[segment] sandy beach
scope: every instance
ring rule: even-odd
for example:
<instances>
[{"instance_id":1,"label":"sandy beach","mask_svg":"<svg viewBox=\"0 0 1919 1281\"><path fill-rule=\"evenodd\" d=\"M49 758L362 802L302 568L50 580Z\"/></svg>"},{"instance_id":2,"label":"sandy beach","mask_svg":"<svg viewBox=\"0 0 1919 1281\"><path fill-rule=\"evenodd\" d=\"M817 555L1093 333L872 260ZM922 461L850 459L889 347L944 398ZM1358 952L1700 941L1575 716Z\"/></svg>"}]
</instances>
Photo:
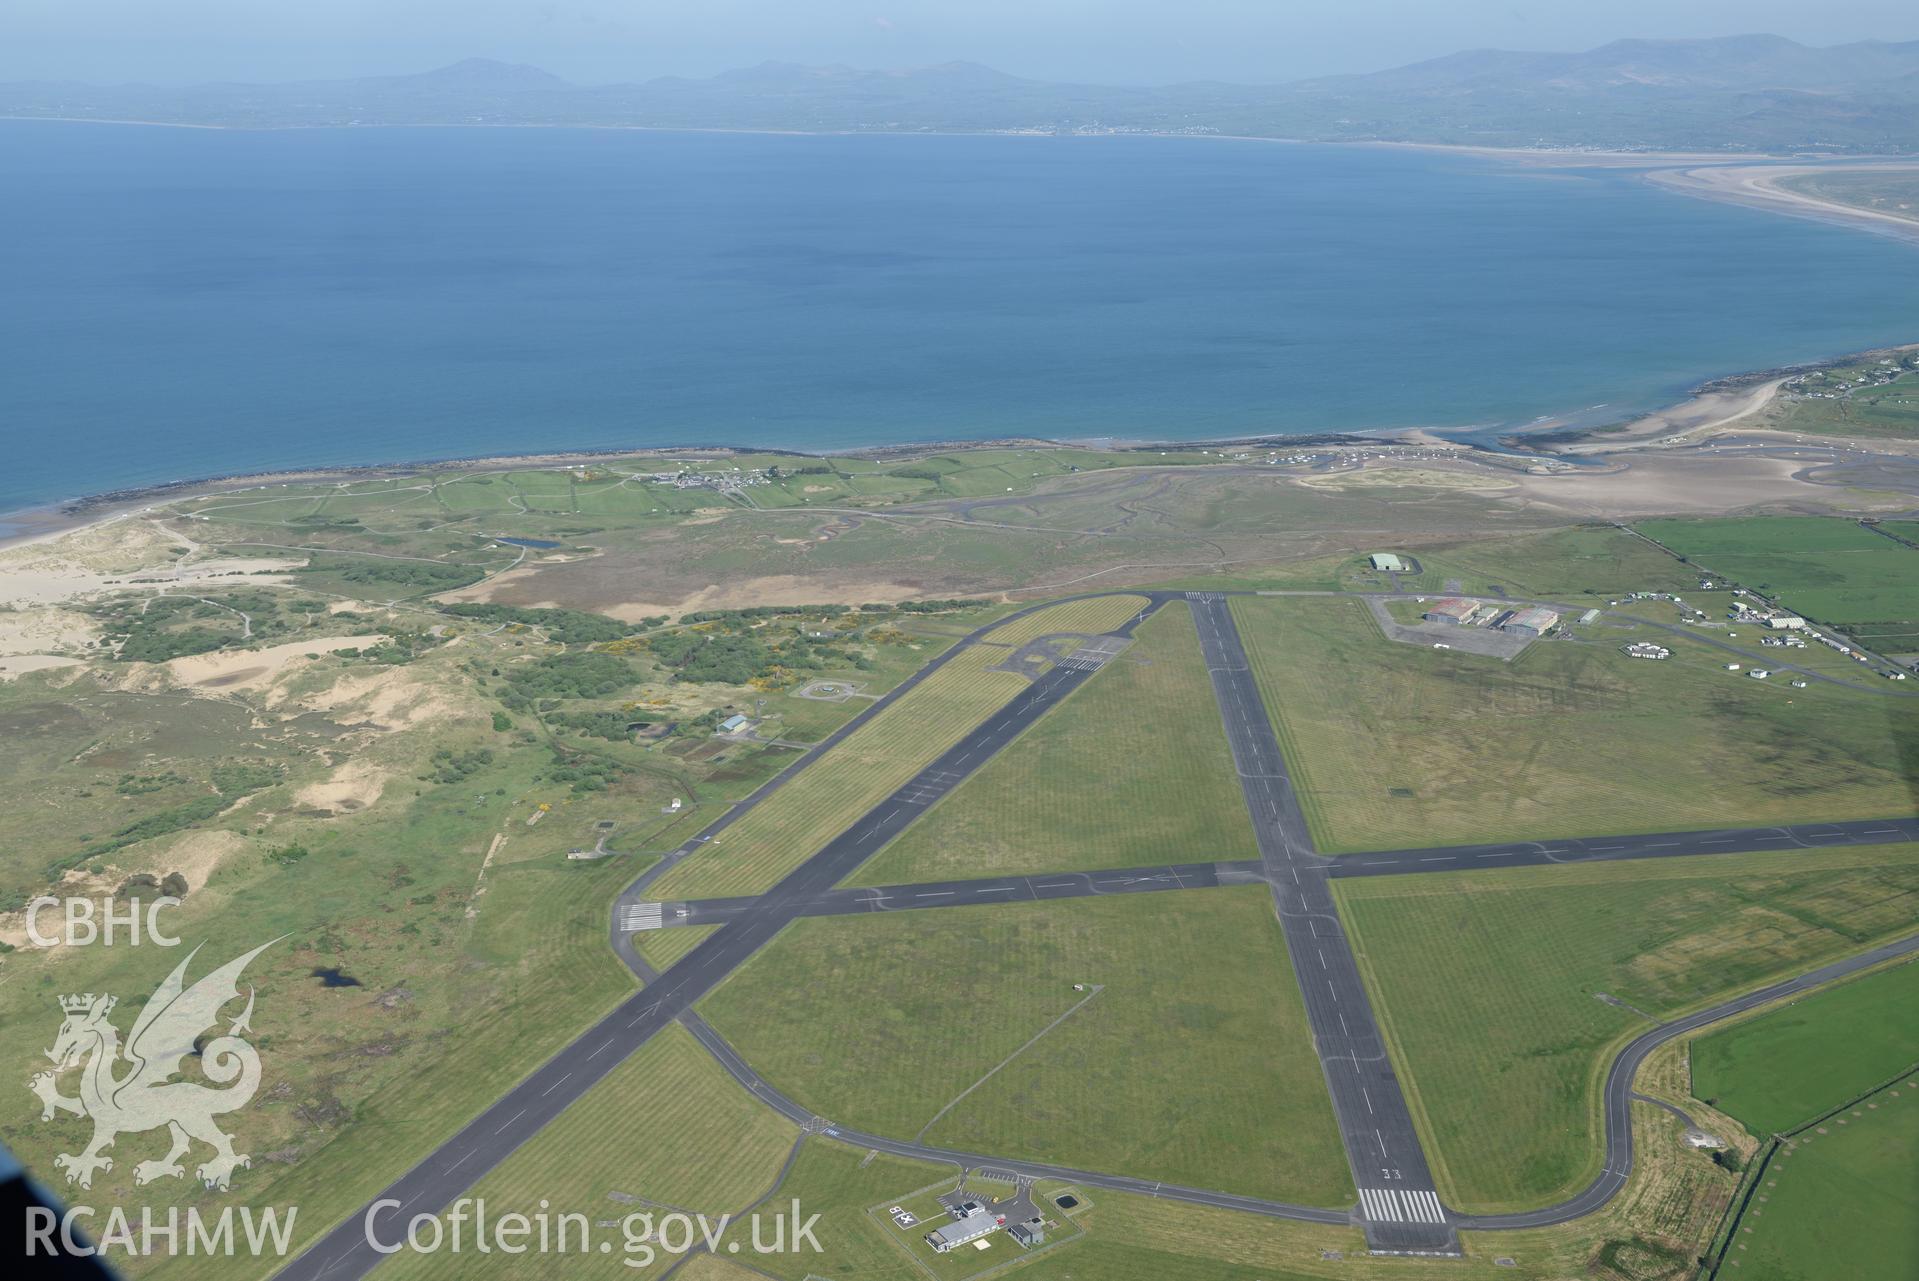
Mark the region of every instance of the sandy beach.
<instances>
[{"instance_id":1,"label":"sandy beach","mask_svg":"<svg viewBox=\"0 0 1919 1281\"><path fill-rule=\"evenodd\" d=\"M1787 375L1781 375L1747 387L1701 391L1677 404L1582 439L1549 447L1549 453L1561 455L1588 455L1613 453L1629 449L1669 446L1722 430L1752 418L1772 402Z\"/></svg>"},{"instance_id":2,"label":"sandy beach","mask_svg":"<svg viewBox=\"0 0 1919 1281\"><path fill-rule=\"evenodd\" d=\"M1867 164L1741 164L1652 171L1646 175L1647 181L1682 194L1761 209L1788 216L1839 224L1919 242L1919 219L1828 201L1778 185L1783 178L1817 172L1874 172L1919 174L1919 162L1888 162Z\"/></svg>"}]
</instances>

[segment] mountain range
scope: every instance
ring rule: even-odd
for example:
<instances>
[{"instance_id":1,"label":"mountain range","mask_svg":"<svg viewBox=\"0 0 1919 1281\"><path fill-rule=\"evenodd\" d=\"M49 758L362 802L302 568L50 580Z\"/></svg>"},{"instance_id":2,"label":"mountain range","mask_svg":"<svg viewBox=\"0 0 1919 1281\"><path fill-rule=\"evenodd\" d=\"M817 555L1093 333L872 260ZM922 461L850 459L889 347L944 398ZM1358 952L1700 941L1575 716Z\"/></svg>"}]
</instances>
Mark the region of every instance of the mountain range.
<instances>
[{"instance_id":1,"label":"mountain range","mask_svg":"<svg viewBox=\"0 0 1919 1281\"><path fill-rule=\"evenodd\" d=\"M704 78L665 77L634 83L580 85L529 65L470 59L420 74L274 84L214 83L183 87L36 82L0 83L0 116L257 128L389 125L534 125L861 132L1127 132L1234 135L1326 141L1392 141L1519 148L1765 152L1904 153L1919 151L1919 41L1854 43L1817 49L1769 34L1701 40L1623 40L1577 54L1473 50L1389 70L1265 86L1202 82L1150 87L1069 84L1022 78L963 61L896 72L769 63Z\"/></svg>"}]
</instances>

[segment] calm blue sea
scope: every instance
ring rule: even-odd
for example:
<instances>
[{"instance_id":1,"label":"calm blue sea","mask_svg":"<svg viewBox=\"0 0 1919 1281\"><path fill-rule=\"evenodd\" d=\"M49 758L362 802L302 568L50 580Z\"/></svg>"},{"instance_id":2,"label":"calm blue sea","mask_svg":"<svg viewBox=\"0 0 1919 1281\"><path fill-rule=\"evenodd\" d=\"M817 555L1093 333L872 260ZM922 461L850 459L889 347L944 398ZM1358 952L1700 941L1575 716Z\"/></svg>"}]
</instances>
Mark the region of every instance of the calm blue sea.
<instances>
[{"instance_id":1,"label":"calm blue sea","mask_svg":"<svg viewBox=\"0 0 1919 1281\"><path fill-rule=\"evenodd\" d=\"M0 474L0 511L108 488L261 468L577 447L743 442L806 449L1012 434L1183 438L1413 425L1504 426L1594 405L1644 409L1709 376L1919 337L1919 252L1896 241L1661 193L1624 173L1528 170L1433 153L1150 138L804 137L555 130L382 129L256 133L0 122L0 417L8 447Z\"/></svg>"}]
</instances>

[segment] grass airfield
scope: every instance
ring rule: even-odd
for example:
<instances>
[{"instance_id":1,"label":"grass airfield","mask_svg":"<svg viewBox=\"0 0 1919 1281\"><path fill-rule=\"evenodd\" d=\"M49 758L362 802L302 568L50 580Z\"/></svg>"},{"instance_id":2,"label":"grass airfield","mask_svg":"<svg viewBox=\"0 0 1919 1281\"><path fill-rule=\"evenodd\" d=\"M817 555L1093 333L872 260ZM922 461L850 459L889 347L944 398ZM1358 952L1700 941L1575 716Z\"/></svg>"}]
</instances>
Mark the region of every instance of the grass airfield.
<instances>
[{"instance_id":1,"label":"grass airfield","mask_svg":"<svg viewBox=\"0 0 1919 1281\"><path fill-rule=\"evenodd\" d=\"M254 1165L227 1195L130 1182L139 1139L92 1193L133 1204L301 1203L304 1225L347 1211L633 987L606 945L606 911L617 890L803 749L715 739L699 717L757 708L778 737L817 742L869 703L801 700L801 682L824 677L882 694L1010 602L922 615L860 613L861 604L1039 583L1066 592L1153 577L1199 587L1502 593L1594 604L1635 589L1693 592L1693 571L1618 529L1562 524L1532 486L1478 488L1295 485L1286 470L1191 453L1168 459L1012 449L947 462L836 460L730 497L646 481L606 466L472 470L194 499L184 519L133 518L67 558L97 597L0 617L0 632L57 612L66 666L0 680L0 799L13 814L0 891L20 897L51 883L107 894L130 873L186 870L193 886L175 927L213 956L287 933L255 966L267 1082L245 1125ZM708 1013L782 1088L853 1123L928 1131L928 1140L1340 1206L1354 1197L1261 888L799 924L710 999ZM1240 614L1322 842L1346 848L1606 830L1911 812L1909 703L1830 685L1795 691L1729 677L1702 647L1658 665L1618 657L1625 631L1582 630L1499 667L1380 641L1357 601L1265 598ZM1666 1014L1893 933L1911 921L1910 852L1880 849L1653 868L1613 882L1574 868L1553 884L1343 885L1382 1011L1459 1204L1536 1204L1593 1152L1590 1073L1637 1017L1590 992ZM859 873L857 883L1247 855L1244 815L1184 608L1146 623L1132 648ZM489 1183L516 1197L556 1181L610 1218L609 1191L726 1208L770 1187L793 1133L676 1038L664 1038ZM1439 1266L1363 1259L1358 1234L1101 1192L1075 1220L1079 1237L1020 1269L1031 1277L1278 1278L1425 1274ZM673 893L752 892L804 858L890 779L1005 698L1019 678L966 661L918 690L764 828L676 871ZM1665 1114L1639 1109L1646 1168L1619 1203L1568 1228L1467 1239L1471 1264L1513 1255L1518 1276L1662 1278L1709 1227L1732 1178L1680 1146ZM784 647L820 628L851 661L750 684L685 682L651 650L556 638L559 623L443 614L452 597L602 607L638 637L692 630L660 613L800 597L856 613L748 621L736 630ZM871 1210L952 1173L807 1138L785 1183L824 1208L840 1239L827 1268L752 1259L771 1275L923 1276ZM1901 544L1794 546L1774 524L1736 523L1700 559L1774 539L1751 569L1785 597L1895 636L1907 615ZM168 967L133 950L0 954L0 1019L22 1032L1 1056L23 1081L54 1032L59 992L149 992ZM558 657L616 653L633 680L606 694L554 688L509 705L515 673ZM38 1169L85 1138L80 1122L42 1123L23 1090L0 1133ZM1058 606L996 639L1116 625L1135 601ZM659 743L595 737L582 724L627 716L687 723ZM1504 1164L1463 1131L1472 1108L1517 1114ZM133 1263L135 1274L255 1276L244 1261ZM643 937L641 953L663 968L703 936L688 929ZM1362 552L1389 544L1419 558L1419 574L1373 575ZM1865 571L1808 598L1828 559L1855 551ZM125 635L165 660L117 663L88 642ZM1085 1007L1019 1051L1072 1005L1075 968L1101 987ZM1459 1025L1497 1029L1473 1045L1418 1009L1428 999ZM700 1259L677 1276L739 1274L732 1262ZM1441 989L1449 975L1485 985L1467 1000ZM1833 1036L1884 1014L1832 1014ZM142 608L157 589L194 602ZM573 861L605 837L613 858Z\"/></svg>"}]
</instances>

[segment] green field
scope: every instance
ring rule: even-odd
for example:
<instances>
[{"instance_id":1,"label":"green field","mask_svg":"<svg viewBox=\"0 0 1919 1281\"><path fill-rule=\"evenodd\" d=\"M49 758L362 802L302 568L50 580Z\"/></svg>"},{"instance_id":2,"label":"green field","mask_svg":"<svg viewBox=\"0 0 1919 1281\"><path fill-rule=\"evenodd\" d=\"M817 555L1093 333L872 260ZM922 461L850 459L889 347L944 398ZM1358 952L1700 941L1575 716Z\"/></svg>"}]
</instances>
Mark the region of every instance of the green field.
<instances>
[{"instance_id":1,"label":"green field","mask_svg":"<svg viewBox=\"0 0 1919 1281\"><path fill-rule=\"evenodd\" d=\"M923 1190L950 1191L958 1182L955 1168L865 1152L824 1138L806 1139L793 1167L767 1208L768 1212L797 1201L804 1215L821 1214L815 1233L823 1252L755 1254L747 1228L738 1229L719 1247L722 1254L750 1264L756 1275L770 1275L785 1281L805 1281L812 1277L847 1278L857 1281L925 1281L926 1276L894 1240L886 1221L868 1211L896 1204Z\"/></svg>"},{"instance_id":2,"label":"green field","mask_svg":"<svg viewBox=\"0 0 1919 1281\"><path fill-rule=\"evenodd\" d=\"M461 830L444 814L427 813L417 825L386 827L388 844L378 856L333 842L295 865L276 868L277 886L249 886L239 876L229 897L216 881L204 908L181 932L222 960L283 930L293 936L265 953L247 978L259 987L255 1040L272 1074L236 1134L255 1162L215 1204L299 1205L301 1233L316 1233L360 1204L633 989L604 943L607 907L634 865L617 859L584 871L535 865L495 869L476 921L461 919L477 856L459 859ZM137 997L165 976L148 948L112 948L68 960L60 982ZM127 1138L105 1186L97 1179L92 1194L129 1206L209 1199L197 1186L132 1188L133 1151L146 1155L144 1142ZM6 1127L7 1143L45 1170L53 1152L76 1150L78 1121ZM254 1275L250 1261L179 1258L154 1264L156 1275ZM311 975L318 966L339 967L364 986L327 989ZM19 1072L42 1040L9 1041L10 1065ZM436 906L395 910L410 898Z\"/></svg>"},{"instance_id":3,"label":"green field","mask_svg":"<svg viewBox=\"0 0 1919 1281\"><path fill-rule=\"evenodd\" d=\"M1527 1281L1561 1281L1590 1277L1622 1281L1678 1281L1689 1273L1687 1247L1702 1238L1736 1178L1682 1144L1679 1127L1667 1114L1642 1106L1635 1114L1641 1159L1627 1190L1604 1210L1571 1225L1520 1232L1464 1234L1465 1262L1368 1256L1358 1228L1279 1220L1163 1199L1043 1180L1034 1191L1052 1219L1065 1222L1070 1239L1019 1267L1014 1276L1052 1281L1399 1281L1491 1269L1493 1258L1511 1256L1515 1265L1497 1274ZM870 1281L927 1281L927 1277L985 1276L1016 1258L1001 1242L971 1258L931 1257L918 1242L920 1228L898 1232L881 1216L894 1204L923 1208L933 1193L953 1188L955 1171L878 1157L866 1165L859 1152L828 1140L809 1139L776 1200L794 1196L810 1211L822 1211L823 1255L750 1257L753 1268L786 1281L842 1277ZM1052 1200L1065 1191L1080 1198L1076 1208L1061 1212ZM675 1277L703 1275L691 1265Z\"/></svg>"},{"instance_id":4,"label":"green field","mask_svg":"<svg viewBox=\"0 0 1919 1281\"><path fill-rule=\"evenodd\" d=\"M135 1164L164 1150L164 1136L125 1135L86 1195L138 1212L142 1207L298 1204L301 1241L360 1204L634 989L633 979L606 946L607 910L618 889L646 866L644 855L569 862L567 849L647 831L680 779L634 770L599 790L577 794L553 777L565 760L526 727L496 728L478 686L487 658L508 661L532 647L504 636L431 650L400 664L336 656L302 660L266 689L228 685L195 694L155 689L157 666L130 664L130 690L85 675L52 689L36 677L0 684L0 719L9 739L0 781L14 840L0 856L9 893L45 886L51 864L71 866L68 892L105 899L130 875L180 873L189 885L184 904L166 920L186 944L175 953L149 946L0 950L0 1022L20 1033L0 1039L0 1064L21 1082L41 1067L59 1018L58 994L94 990L121 998L120 1030L191 946L203 946L190 977L276 938L247 971L243 985L258 992L251 1028L267 1074L258 1097L229 1127L253 1161L223 1194L173 1179L135 1186ZM86 1123L67 1116L45 1124L26 1092L0 1122L6 1145L57 1183L52 1157L84 1146ZM257 1274L247 1260L133 1261L130 1272L204 1276ZM701 783L716 803L728 785ZM247 655L226 656L243 673Z\"/></svg>"},{"instance_id":5,"label":"green field","mask_svg":"<svg viewBox=\"0 0 1919 1281\"><path fill-rule=\"evenodd\" d=\"M1419 547L1415 553L1422 572L1380 576L1367 569L1364 557L1352 561L1353 586L1437 593L1459 591L1473 595L1576 601L1609 599L1636 591L1684 592L1694 587L1698 576L1674 558L1634 535L1611 525L1583 525L1572 528Z\"/></svg>"},{"instance_id":6,"label":"green field","mask_svg":"<svg viewBox=\"0 0 1919 1281\"><path fill-rule=\"evenodd\" d=\"M946 798L852 878L851 884L877 885L1001 873L1083 870L1255 856L1253 837L1190 613L1182 603L1166 607L1139 628L1135 644Z\"/></svg>"},{"instance_id":7,"label":"green field","mask_svg":"<svg viewBox=\"0 0 1919 1281\"><path fill-rule=\"evenodd\" d=\"M664 971L696 947L721 926L715 925L675 927L636 933L632 936L636 950L643 959L656 970Z\"/></svg>"},{"instance_id":8,"label":"green field","mask_svg":"<svg viewBox=\"0 0 1919 1281\"><path fill-rule=\"evenodd\" d=\"M1282 938L1264 886L1169 895L1146 895L799 921L703 1003L702 1012L775 1086L816 1111L852 1126L972 1151L1010 1155L1323 1205L1344 1205L1354 1194Z\"/></svg>"},{"instance_id":9,"label":"green field","mask_svg":"<svg viewBox=\"0 0 1919 1281\"><path fill-rule=\"evenodd\" d=\"M1828 961L1909 929L1919 900L1919 846L1892 846L1829 852L1744 854L1657 861L1339 880L1333 884L1447 1203L1463 1210L1494 1211L1544 1204L1572 1193L1596 1173L1600 1156L1599 1085L1613 1052L1649 1023Z\"/></svg>"},{"instance_id":10,"label":"green field","mask_svg":"<svg viewBox=\"0 0 1919 1281\"><path fill-rule=\"evenodd\" d=\"M1919 1080L1909 1080L1873 1102L1798 1138L1768 1166L1763 1193L1742 1219L1729 1257L1738 1264L1722 1269L1720 1276L1764 1278L1768 1281L1908 1281L1919 1273Z\"/></svg>"},{"instance_id":11,"label":"green field","mask_svg":"<svg viewBox=\"0 0 1919 1281\"><path fill-rule=\"evenodd\" d=\"M1912 1016L1919 1007L1919 963L1909 962L1806 996L1749 1021L1692 1040L1690 1051L1694 1094L1742 1122L1755 1136L1783 1133L1919 1064L1919 1025Z\"/></svg>"},{"instance_id":12,"label":"green field","mask_svg":"<svg viewBox=\"0 0 1919 1281\"><path fill-rule=\"evenodd\" d=\"M1745 587L1775 598L1811 620L1847 630L1874 648L1901 652L1919 647L1919 552L1845 519L1813 517L1760 517L1735 519L1644 521L1636 527L1665 545Z\"/></svg>"},{"instance_id":13,"label":"green field","mask_svg":"<svg viewBox=\"0 0 1919 1281\"><path fill-rule=\"evenodd\" d=\"M740 1211L769 1191L798 1136L798 1128L748 1095L681 1026L670 1025L625 1061L550 1125L470 1189L469 1196L486 1201L489 1215L534 1214L547 1202L551 1213L578 1212L590 1219L619 1219L641 1209L663 1214L666 1208L712 1216ZM513 1255L441 1252L429 1255L404 1252L382 1271L394 1277L432 1278L478 1276L570 1277L594 1270L607 1277L633 1273L618 1258L589 1260L557 1253Z\"/></svg>"},{"instance_id":14,"label":"green field","mask_svg":"<svg viewBox=\"0 0 1919 1281\"><path fill-rule=\"evenodd\" d=\"M1724 653L1660 632L1675 654L1663 663L1629 659L1612 639L1537 642L1512 663L1385 640L1362 602L1311 598L1236 599L1233 608L1316 839L1326 852L1910 814L1915 803L1906 762L1919 758L1919 703L1883 694L1822 685L1804 691L1723 671Z\"/></svg>"}]
</instances>

